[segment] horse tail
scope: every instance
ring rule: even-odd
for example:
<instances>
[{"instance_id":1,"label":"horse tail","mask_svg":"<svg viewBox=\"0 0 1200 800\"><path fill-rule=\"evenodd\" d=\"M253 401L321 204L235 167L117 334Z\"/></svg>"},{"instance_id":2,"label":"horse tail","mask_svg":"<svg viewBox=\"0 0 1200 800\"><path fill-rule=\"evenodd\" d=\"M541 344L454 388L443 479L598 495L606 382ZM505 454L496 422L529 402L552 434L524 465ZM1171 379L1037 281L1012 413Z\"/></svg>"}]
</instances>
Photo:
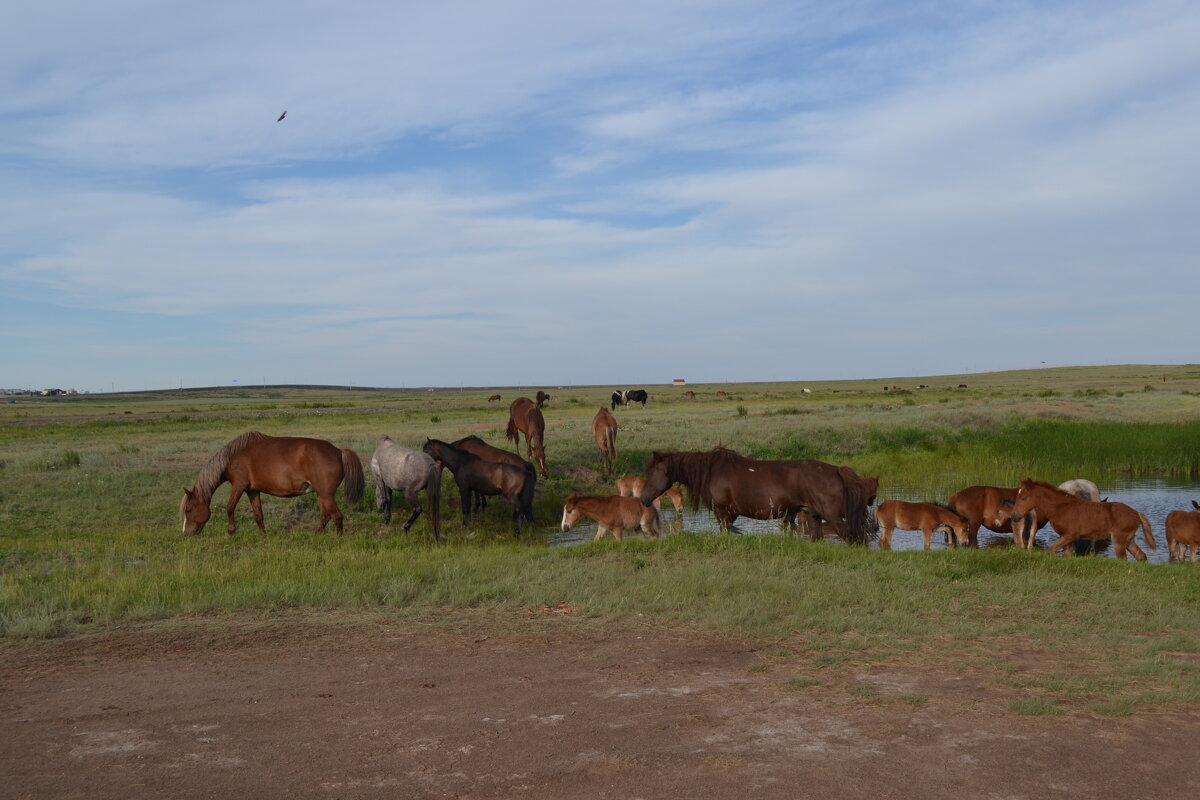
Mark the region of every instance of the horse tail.
<instances>
[{"instance_id":1,"label":"horse tail","mask_svg":"<svg viewBox=\"0 0 1200 800\"><path fill-rule=\"evenodd\" d=\"M351 506L357 504L364 494L365 478L361 461L358 455L351 448L342 448L341 452L344 478L344 488L346 503Z\"/></svg>"},{"instance_id":2,"label":"horse tail","mask_svg":"<svg viewBox=\"0 0 1200 800\"><path fill-rule=\"evenodd\" d=\"M1141 512L1137 512L1144 532L1144 537L1146 544L1149 549L1156 550L1157 546L1153 536L1151 526L1147 518Z\"/></svg>"},{"instance_id":3,"label":"horse tail","mask_svg":"<svg viewBox=\"0 0 1200 800\"><path fill-rule=\"evenodd\" d=\"M374 477L376 494L375 503L375 507L377 511L383 511L387 505L390 491L381 473L377 468L377 462L373 459L371 463L372 471Z\"/></svg>"},{"instance_id":4,"label":"horse tail","mask_svg":"<svg viewBox=\"0 0 1200 800\"><path fill-rule=\"evenodd\" d=\"M865 544L869 538L867 507L867 497L860 479L852 475L848 475L843 472L841 476L843 485L843 499L848 542L859 544Z\"/></svg>"},{"instance_id":5,"label":"horse tail","mask_svg":"<svg viewBox=\"0 0 1200 800\"><path fill-rule=\"evenodd\" d=\"M429 507L428 511L435 540L440 540L441 515L441 499L440 495L442 471L435 462L429 465L426 482L427 500Z\"/></svg>"},{"instance_id":6,"label":"horse tail","mask_svg":"<svg viewBox=\"0 0 1200 800\"><path fill-rule=\"evenodd\" d=\"M507 425L506 432L506 438L519 445L519 434L516 422L512 415L510 413L510 418Z\"/></svg>"},{"instance_id":7,"label":"horse tail","mask_svg":"<svg viewBox=\"0 0 1200 800\"><path fill-rule=\"evenodd\" d=\"M617 432L615 427L610 427L606 429L606 441L609 458L609 470L615 468L617 457L616 438Z\"/></svg>"}]
</instances>

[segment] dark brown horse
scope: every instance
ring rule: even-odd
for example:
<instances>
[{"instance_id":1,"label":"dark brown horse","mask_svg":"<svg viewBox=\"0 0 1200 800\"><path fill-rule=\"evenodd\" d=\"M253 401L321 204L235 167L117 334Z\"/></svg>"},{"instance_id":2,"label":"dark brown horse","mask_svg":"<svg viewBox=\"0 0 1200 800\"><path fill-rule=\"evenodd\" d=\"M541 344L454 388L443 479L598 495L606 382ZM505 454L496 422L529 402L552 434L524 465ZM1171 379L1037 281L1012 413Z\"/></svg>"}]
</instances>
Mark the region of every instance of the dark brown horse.
<instances>
[{"instance_id":1,"label":"dark brown horse","mask_svg":"<svg viewBox=\"0 0 1200 800\"><path fill-rule=\"evenodd\" d=\"M542 475L546 474L544 447L545 420L541 412L533 401L526 397L519 397L510 404L510 417L506 431L506 437L519 447L521 432L526 435L527 457L535 460Z\"/></svg>"},{"instance_id":2,"label":"dark brown horse","mask_svg":"<svg viewBox=\"0 0 1200 800\"><path fill-rule=\"evenodd\" d=\"M867 507L877 483L861 478L849 467L838 467L814 460L770 461L745 458L730 449L719 446L710 451L688 452L654 452L646 464L646 481L640 496L642 503L648 506L673 484L680 483L688 488L693 512L702 504L711 509L722 528L729 528L739 515L757 519L781 519L794 528L798 514L803 513L810 519L810 535L825 520L842 539L863 544L870 536Z\"/></svg>"},{"instance_id":3,"label":"dark brown horse","mask_svg":"<svg viewBox=\"0 0 1200 800\"><path fill-rule=\"evenodd\" d=\"M501 400L501 394L494 394L489 396L487 401L490 403L492 402L496 402Z\"/></svg>"},{"instance_id":4,"label":"dark brown horse","mask_svg":"<svg viewBox=\"0 0 1200 800\"><path fill-rule=\"evenodd\" d=\"M552 398L549 394L541 390L538 390L535 396L536 406L540 409Z\"/></svg>"},{"instance_id":5,"label":"dark brown horse","mask_svg":"<svg viewBox=\"0 0 1200 800\"><path fill-rule=\"evenodd\" d=\"M212 493L225 481L232 485L227 507L227 532L232 535L236 530L235 508L244 492L249 498L255 521L261 531L265 532L260 493L283 497L294 497L310 492L317 492L320 514L319 534L333 519L338 534L343 534L343 516L334 499L335 490L344 480L346 502L353 506L363 495L365 480L361 462L354 450L338 448L326 440L296 437L273 437L252 430L232 440L209 459L196 478L192 488L185 489L180 509L184 519L183 533L190 536L199 533L210 518Z\"/></svg>"},{"instance_id":6,"label":"dark brown horse","mask_svg":"<svg viewBox=\"0 0 1200 800\"><path fill-rule=\"evenodd\" d=\"M617 434L617 424L615 418L608 409L604 409L601 405L592 422L592 430L594 438L599 449L606 474L611 472L617 460L616 438Z\"/></svg>"},{"instance_id":7,"label":"dark brown horse","mask_svg":"<svg viewBox=\"0 0 1200 800\"><path fill-rule=\"evenodd\" d=\"M472 435L450 443L451 445L475 454L484 460L501 463L508 463L534 473L534 468L532 464L515 453L494 446L487 443L478 436ZM483 509L487 505L485 496L477 493L473 497L473 510L477 511Z\"/></svg>"},{"instance_id":8,"label":"dark brown horse","mask_svg":"<svg viewBox=\"0 0 1200 800\"><path fill-rule=\"evenodd\" d=\"M513 519L514 529L519 531L521 519L532 524L532 502L536 479L536 472L506 463L488 461L472 453L439 440L429 439L422 448L429 455L441 466L449 468L459 489L463 523L467 524L471 510L471 498L473 493L484 495L503 495L513 507Z\"/></svg>"},{"instance_id":9,"label":"dark brown horse","mask_svg":"<svg viewBox=\"0 0 1200 800\"><path fill-rule=\"evenodd\" d=\"M1012 519L1016 521L1028 514L1037 520L1047 519L1060 537L1047 549L1069 551L1065 547L1078 539L1112 539L1115 557L1126 559L1128 550L1139 561L1145 561L1147 556L1134 540L1138 527L1142 528L1146 545L1152 549L1156 548L1150 524L1144 515L1123 503L1085 500L1049 484L1026 478L1020 482L1012 510Z\"/></svg>"}]
</instances>

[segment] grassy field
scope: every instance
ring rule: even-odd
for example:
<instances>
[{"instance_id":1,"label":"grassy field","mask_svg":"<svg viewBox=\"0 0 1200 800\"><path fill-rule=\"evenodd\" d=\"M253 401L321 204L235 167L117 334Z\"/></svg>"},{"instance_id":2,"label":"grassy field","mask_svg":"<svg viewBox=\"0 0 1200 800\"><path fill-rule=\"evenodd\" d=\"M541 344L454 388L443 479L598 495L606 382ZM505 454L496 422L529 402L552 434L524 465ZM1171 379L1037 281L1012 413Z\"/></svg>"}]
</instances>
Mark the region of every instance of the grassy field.
<instances>
[{"instance_id":1,"label":"grassy field","mask_svg":"<svg viewBox=\"0 0 1200 800\"><path fill-rule=\"evenodd\" d=\"M445 609L485 609L509 623L531 608L563 602L595 624L618 625L634 618L747 637L779 656L820 667L911 657L989 669L1026 704L1013 710L1040 714L1064 704L1118 715L1144 705L1200 701L1200 573L1189 565L1162 567L1010 551L892 553L777 537L734 537L710 531L679 532L663 539L550 548L534 537L513 538L503 502L493 504L481 523L464 530L453 511L445 515L446 544L434 545L422 521L407 536L373 510L373 490L348 516L346 537L317 536L314 500L263 498L269 533L260 536L244 506L237 536L226 536L219 512L201 536L185 540L179 533L178 499L210 454L241 431L318 436L356 449L366 463L381 434L416 448L426 436L449 439L473 433L502 446L509 400L544 388L555 397L546 408L548 476L539 484L534 516L545 526L556 522L569 491L607 492L589 422L613 387L549 387L436 390L242 388L18 400L0 407L0 623L7 640L93 633L115 626L194 615L265 613L286 609L376 609L429 621ZM652 449L706 449L718 443L764 458L817 457L881 477L881 498L891 483L918 486L935 500L974 482L1011 484L1025 474L1044 479L1142 477L1197 478L1200 463L1200 366L1123 366L861 381L648 387L650 405L618 410L620 472L639 472ZM1030 674L1008 656L1014 647L1040 649L1074 665L1070 675ZM457 500L447 476L446 497Z\"/></svg>"}]
</instances>

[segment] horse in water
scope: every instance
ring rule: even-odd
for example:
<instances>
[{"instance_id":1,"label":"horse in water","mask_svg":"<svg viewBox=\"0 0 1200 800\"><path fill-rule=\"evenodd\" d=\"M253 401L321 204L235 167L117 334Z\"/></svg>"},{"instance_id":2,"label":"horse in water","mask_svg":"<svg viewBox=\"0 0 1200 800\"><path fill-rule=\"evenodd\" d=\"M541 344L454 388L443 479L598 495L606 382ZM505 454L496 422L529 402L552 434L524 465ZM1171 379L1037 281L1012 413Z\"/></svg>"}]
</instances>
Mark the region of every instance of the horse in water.
<instances>
[{"instance_id":1,"label":"horse in water","mask_svg":"<svg viewBox=\"0 0 1200 800\"><path fill-rule=\"evenodd\" d=\"M459 490L463 524L467 524L471 510L472 493L489 496L502 494L513 507L513 527L519 532L522 518L532 525L532 503L537 473L508 463L488 461L468 451L439 440L429 439L423 447L423 451L434 459L439 465L450 469Z\"/></svg>"},{"instance_id":2,"label":"horse in water","mask_svg":"<svg viewBox=\"0 0 1200 800\"><path fill-rule=\"evenodd\" d=\"M519 451L520 434L525 433L527 448L527 457L535 460L541 473L546 475L544 444L545 419L533 401L526 397L519 397L510 404L510 417L506 430L506 438L514 442Z\"/></svg>"},{"instance_id":3,"label":"horse in water","mask_svg":"<svg viewBox=\"0 0 1200 800\"><path fill-rule=\"evenodd\" d=\"M1078 539L1113 539L1115 557L1125 559L1129 550L1138 561L1145 561L1147 556L1134 539L1138 527L1142 528L1146 545L1152 549L1156 548L1150 524L1144 515L1127 505L1117 502L1101 502L1085 500L1049 484L1027 478L1020 481L1012 511L1012 518L1015 523L1029 513L1035 519L1047 519L1060 537L1048 547L1049 551L1064 550L1067 545Z\"/></svg>"},{"instance_id":4,"label":"horse in water","mask_svg":"<svg viewBox=\"0 0 1200 800\"><path fill-rule=\"evenodd\" d=\"M609 411L601 406L592 422L592 430L595 441L600 451L600 455L606 473L610 473L615 465L617 458L616 440L617 434L617 424L615 418Z\"/></svg>"},{"instance_id":5,"label":"horse in water","mask_svg":"<svg viewBox=\"0 0 1200 800\"><path fill-rule=\"evenodd\" d=\"M618 494L622 496L639 497L645 484L644 478L632 475L627 475L617 479L616 486ZM661 501L663 497L668 497L672 502L677 514L681 514L683 505L682 492L677 486L673 485L652 501L653 506L661 511Z\"/></svg>"},{"instance_id":6,"label":"horse in water","mask_svg":"<svg viewBox=\"0 0 1200 800\"><path fill-rule=\"evenodd\" d=\"M402 528L406 533L424 510L419 502L418 492L425 489L429 506L429 517L435 541L440 539L441 505L440 497L441 471L432 457L423 452L404 447L384 436L371 457L370 467L375 480L377 510L382 511L385 524L391 523L392 490L402 490L413 512Z\"/></svg>"},{"instance_id":7,"label":"horse in water","mask_svg":"<svg viewBox=\"0 0 1200 800\"><path fill-rule=\"evenodd\" d=\"M1029 520L1013 519L1012 508L1017 490L1013 488L977 485L966 488L950 496L946 506L968 520L967 531L969 545L976 546L978 542L978 531L981 526L998 533L1011 533L1017 546L1025 547L1026 534L1031 542L1037 531L1046 525L1046 520L1040 518L1032 530L1028 530Z\"/></svg>"},{"instance_id":8,"label":"horse in water","mask_svg":"<svg viewBox=\"0 0 1200 800\"><path fill-rule=\"evenodd\" d=\"M739 516L761 519L781 519L794 529L798 513L805 513L809 520L810 535L825 520L838 535L850 542L865 543L871 534L867 511L868 499L875 491L870 480L861 478L849 467L838 467L814 460L771 461L746 458L727 448L719 446L710 451L674 452L654 452L646 464L646 477L640 500L647 507L673 484L681 483L688 488L693 512L702 504L711 509L721 527L727 530Z\"/></svg>"},{"instance_id":9,"label":"horse in water","mask_svg":"<svg viewBox=\"0 0 1200 800\"><path fill-rule=\"evenodd\" d=\"M343 534L343 516L334 499L336 488L345 481L345 501L353 506L363 495L365 481L361 462L354 450L338 448L326 440L296 437L273 437L251 430L232 440L212 456L201 470L190 489L185 489L180 506L185 536L201 532L211 515L211 498L216 488L227 481L232 485L227 507L227 533L232 534L236 532L235 509L243 493L248 495L257 527L265 533L260 493L281 497L294 497L316 491L320 512L319 534L333 520L338 534Z\"/></svg>"},{"instance_id":10,"label":"horse in water","mask_svg":"<svg viewBox=\"0 0 1200 800\"><path fill-rule=\"evenodd\" d=\"M593 540L598 540L611 529L615 540L622 541L625 528L639 528L646 534L656 538L660 535L658 527L658 511L652 506L645 506L636 498L617 495L605 496L582 496L572 492L565 500L561 528L563 532L568 532L581 515L597 520L598 528Z\"/></svg>"},{"instance_id":11,"label":"horse in water","mask_svg":"<svg viewBox=\"0 0 1200 800\"><path fill-rule=\"evenodd\" d=\"M1185 552L1190 552L1192 562L1197 563L1197 552L1200 548L1200 504L1192 500L1193 511L1173 510L1166 517L1166 536L1169 562L1185 561Z\"/></svg>"},{"instance_id":12,"label":"horse in water","mask_svg":"<svg viewBox=\"0 0 1200 800\"><path fill-rule=\"evenodd\" d=\"M472 435L449 443L454 446L472 453L488 461L512 464L524 470L534 471L533 465L515 453L494 446L487 443L478 436ZM473 496L473 510L478 511L486 507L486 498L476 492Z\"/></svg>"},{"instance_id":13,"label":"horse in water","mask_svg":"<svg viewBox=\"0 0 1200 800\"><path fill-rule=\"evenodd\" d=\"M948 543L952 534L959 544L966 545L969 541L967 533L968 520L946 506L932 503L887 500L879 505L876 511L876 517L882 528L880 539L880 547L890 548L892 534L894 529L909 530L920 530L923 535L924 549L929 550L931 546L931 537L935 530L946 530Z\"/></svg>"}]
</instances>

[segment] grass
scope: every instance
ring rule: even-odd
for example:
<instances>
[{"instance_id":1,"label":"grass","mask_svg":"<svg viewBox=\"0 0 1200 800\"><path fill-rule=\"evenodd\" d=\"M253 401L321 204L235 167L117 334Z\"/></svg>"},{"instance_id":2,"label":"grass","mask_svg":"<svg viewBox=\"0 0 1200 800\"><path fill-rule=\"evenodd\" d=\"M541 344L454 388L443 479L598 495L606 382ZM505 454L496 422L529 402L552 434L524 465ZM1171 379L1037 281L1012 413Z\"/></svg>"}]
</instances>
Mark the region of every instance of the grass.
<instances>
[{"instance_id":1,"label":"grass","mask_svg":"<svg viewBox=\"0 0 1200 800\"><path fill-rule=\"evenodd\" d=\"M1104 559L1061 559L1010 550L886 553L782 537L676 533L657 541L632 540L547 549L541 539L513 538L503 502L492 504L483 522L465 530L452 510L443 514L447 542L434 545L422 520L406 535L382 524L369 495L349 515L346 537L317 536L313 499L263 499L269 533L260 535L243 506L236 536L226 537L218 516L199 538L179 536L178 497L211 452L249 428L279 435L316 435L356 449L366 462L380 434L414 448L428 436L449 439L473 433L501 445L507 410L485 401L489 394L532 396L537 387L453 391L267 388L29 400L0 407L0 628L5 638L43 638L192 615L298 609L378 610L427 618L447 609L476 609L506 620L560 600L576 608L576 617L604 626L634 619L739 637L761 645L773 665L835 684L864 665L900 662L985 665L999 690L1021 694L1013 713L1046 713L1024 694L1050 699L1047 708L1078 708L1112 716L1200 699L1200 582L1187 567L1156 568ZM975 482L1008 483L1028 474L1054 481L1081 476L1198 476L1200 465L1200 368L1196 367L1117 367L857 382L720 386L693 387L695 400L672 388L652 389L648 407L619 410L618 473L639 472L652 449L706 449L719 442L763 458L816 457L880 476L883 484L923 485L934 498ZM534 517L546 524L557 519L566 493L611 491L590 435L590 419L610 389L570 386L546 407L549 473L539 484ZM1006 659L1013 647L1049 654L1066 672L1031 669ZM796 677L783 685L791 691L811 685ZM925 695L899 698L917 708Z\"/></svg>"}]
</instances>

